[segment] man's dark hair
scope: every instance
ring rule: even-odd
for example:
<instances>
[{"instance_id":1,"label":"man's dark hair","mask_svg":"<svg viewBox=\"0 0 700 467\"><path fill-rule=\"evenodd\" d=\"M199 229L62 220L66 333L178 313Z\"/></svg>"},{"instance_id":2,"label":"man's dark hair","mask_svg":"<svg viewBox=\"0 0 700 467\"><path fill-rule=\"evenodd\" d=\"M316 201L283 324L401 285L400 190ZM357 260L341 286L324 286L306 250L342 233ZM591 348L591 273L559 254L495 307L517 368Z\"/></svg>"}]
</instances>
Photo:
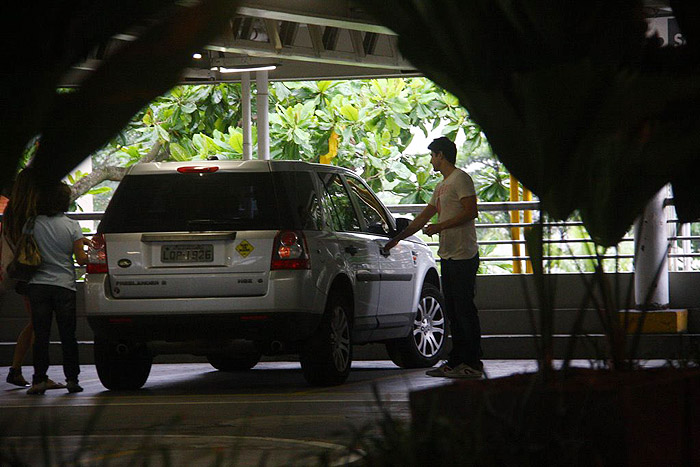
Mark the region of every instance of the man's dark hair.
<instances>
[{"instance_id":1,"label":"man's dark hair","mask_svg":"<svg viewBox=\"0 0 700 467\"><path fill-rule=\"evenodd\" d=\"M37 214L42 214L48 216L54 216L65 212L69 210L70 206L71 188L66 184L62 182L53 182L43 184L39 190L39 198L37 204Z\"/></svg>"},{"instance_id":2,"label":"man's dark hair","mask_svg":"<svg viewBox=\"0 0 700 467\"><path fill-rule=\"evenodd\" d=\"M455 144L451 140L444 136L435 139L429 144L428 149L436 153L440 152L444 155L445 159L454 165L456 162L457 149Z\"/></svg>"}]
</instances>

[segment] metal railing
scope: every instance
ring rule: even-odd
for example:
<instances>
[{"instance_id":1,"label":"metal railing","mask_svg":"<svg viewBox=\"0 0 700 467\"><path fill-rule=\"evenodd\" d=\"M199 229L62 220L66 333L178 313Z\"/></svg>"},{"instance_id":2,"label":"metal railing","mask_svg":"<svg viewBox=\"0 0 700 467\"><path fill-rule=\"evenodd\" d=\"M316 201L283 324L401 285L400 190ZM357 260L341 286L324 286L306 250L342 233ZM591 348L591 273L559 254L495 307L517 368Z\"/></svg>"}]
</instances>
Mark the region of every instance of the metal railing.
<instances>
[{"instance_id":1,"label":"metal railing","mask_svg":"<svg viewBox=\"0 0 700 467\"><path fill-rule=\"evenodd\" d=\"M570 262L596 260L600 259L604 262L614 262L617 268L622 260L629 263L626 267L631 270L631 263L634 258L634 238L631 231L623 238L616 248L610 248L603 254L596 254L594 241L588 236L577 238L566 238L570 228L583 226L582 222L574 220L568 221L546 221L541 224L545 229L545 236L549 232L549 237L543 239L543 243L550 246L555 245L560 247L558 254L544 254L543 259L550 262ZM690 224L682 224L676 219L668 219L668 225L674 227L667 237L670 243L669 254L669 270L680 270L700 269L700 264L693 264L693 258L700 258L700 252L692 252L700 248L700 235L690 235ZM527 241L519 239L513 240L512 229L520 229L520 238L525 237L521 234L533 224L506 221L504 222L477 222L476 226L479 237L479 244L482 250L489 246L500 247L525 246ZM478 203L479 212L540 211L539 201L516 201L514 202ZM481 254L481 262L501 263L526 262L531 260L525 249L522 255L505 254L494 250L486 254ZM406 204L404 205L387 205L394 216L415 215L422 211L424 204ZM481 232L500 230L499 239L489 238ZM436 249L439 243L423 235L428 245ZM667 205L672 207L672 200L668 199ZM583 233L586 229L580 229L578 233Z\"/></svg>"}]
</instances>

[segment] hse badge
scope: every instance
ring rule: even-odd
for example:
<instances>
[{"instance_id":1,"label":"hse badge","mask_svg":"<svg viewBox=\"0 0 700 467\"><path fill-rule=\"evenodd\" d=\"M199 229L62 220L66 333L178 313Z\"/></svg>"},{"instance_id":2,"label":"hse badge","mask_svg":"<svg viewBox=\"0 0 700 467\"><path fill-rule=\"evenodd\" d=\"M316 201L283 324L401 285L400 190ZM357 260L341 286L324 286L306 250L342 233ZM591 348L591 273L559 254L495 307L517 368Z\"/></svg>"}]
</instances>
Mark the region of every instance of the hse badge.
<instances>
[{"instance_id":1,"label":"hse badge","mask_svg":"<svg viewBox=\"0 0 700 467\"><path fill-rule=\"evenodd\" d=\"M243 240L242 242L237 245L235 249L236 249L241 256L245 258L246 257L254 250L254 248L247 240Z\"/></svg>"}]
</instances>

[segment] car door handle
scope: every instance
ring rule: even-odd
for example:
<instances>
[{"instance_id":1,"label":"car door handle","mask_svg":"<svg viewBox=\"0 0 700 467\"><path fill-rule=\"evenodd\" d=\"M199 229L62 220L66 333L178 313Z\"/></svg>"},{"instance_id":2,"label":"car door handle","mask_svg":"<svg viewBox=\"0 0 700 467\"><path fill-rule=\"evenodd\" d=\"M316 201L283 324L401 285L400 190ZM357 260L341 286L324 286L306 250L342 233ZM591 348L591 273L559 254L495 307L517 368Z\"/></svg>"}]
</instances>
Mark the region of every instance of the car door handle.
<instances>
[{"instance_id":1,"label":"car door handle","mask_svg":"<svg viewBox=\"0 0 700 467\"><path fill-rule=\"evenodd\" d=\"M359 252L358 248L352 245L351 245L344 247L344 251L349 254L353 256Z\"/></svg>"}]
</instances>

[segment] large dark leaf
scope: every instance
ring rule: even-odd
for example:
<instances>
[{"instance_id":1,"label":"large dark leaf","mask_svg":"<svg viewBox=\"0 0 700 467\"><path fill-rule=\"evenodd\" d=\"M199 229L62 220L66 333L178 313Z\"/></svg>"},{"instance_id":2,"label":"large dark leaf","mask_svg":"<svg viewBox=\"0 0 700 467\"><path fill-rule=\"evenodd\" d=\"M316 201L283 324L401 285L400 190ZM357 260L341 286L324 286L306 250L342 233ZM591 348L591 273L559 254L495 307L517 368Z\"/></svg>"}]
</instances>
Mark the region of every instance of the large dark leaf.
<instances>
[{"instance_id":1,"label":"large dark leaf","mask_svg":"<svg viewBox=\"0 0 700 467\"><path fill-rule=\"evenodd\" d=\"M52 177L62 177L92 152L104 144L144 105L177 83L180 73L187 65L193 53L222 31L238 2L230 0L204 0L185 4L172 0L127 0L119 2L98 0L78 2L25 2L28 6L15 2L0 13L3 29L23 31L14 43L4 42L4 57L13 67L7 67L1 76L3 146L0 161L0 183L5 184L12 177L24 147L36 135L41 134L42 138L36 158L37 168ZM107 57L100 68L75 93L57 94L56 89L62 77L72 65L81 61L89 51L104 44L108 38L119 32L132 32L135 28L141 39L130 43L115 54Z\"/></svg>"},{"instance_id":2,"label":"large dark leaf","mask_svg":"<svg viewBox=\"0 0 700 467\"><path fill-rule=\"evenodd\" d=\"M700 141L700 77L694 52L658 48L654 40L645 38L646 25L641 0L570 2L543 0L361 0L380 21L398 33L401 52L427 76L457 96L484 131L498 157L515 176L539 197L545 210L560 220L579 210L589 232L598 243L612 246L622 237L651 196L668 182L678 183L676 195L680 216L686 220L700 215L700 191L694 190L687 174L696 167ZM692 21L680 22L683 27L698 28Z\"/></svg>"}]
</instances>

